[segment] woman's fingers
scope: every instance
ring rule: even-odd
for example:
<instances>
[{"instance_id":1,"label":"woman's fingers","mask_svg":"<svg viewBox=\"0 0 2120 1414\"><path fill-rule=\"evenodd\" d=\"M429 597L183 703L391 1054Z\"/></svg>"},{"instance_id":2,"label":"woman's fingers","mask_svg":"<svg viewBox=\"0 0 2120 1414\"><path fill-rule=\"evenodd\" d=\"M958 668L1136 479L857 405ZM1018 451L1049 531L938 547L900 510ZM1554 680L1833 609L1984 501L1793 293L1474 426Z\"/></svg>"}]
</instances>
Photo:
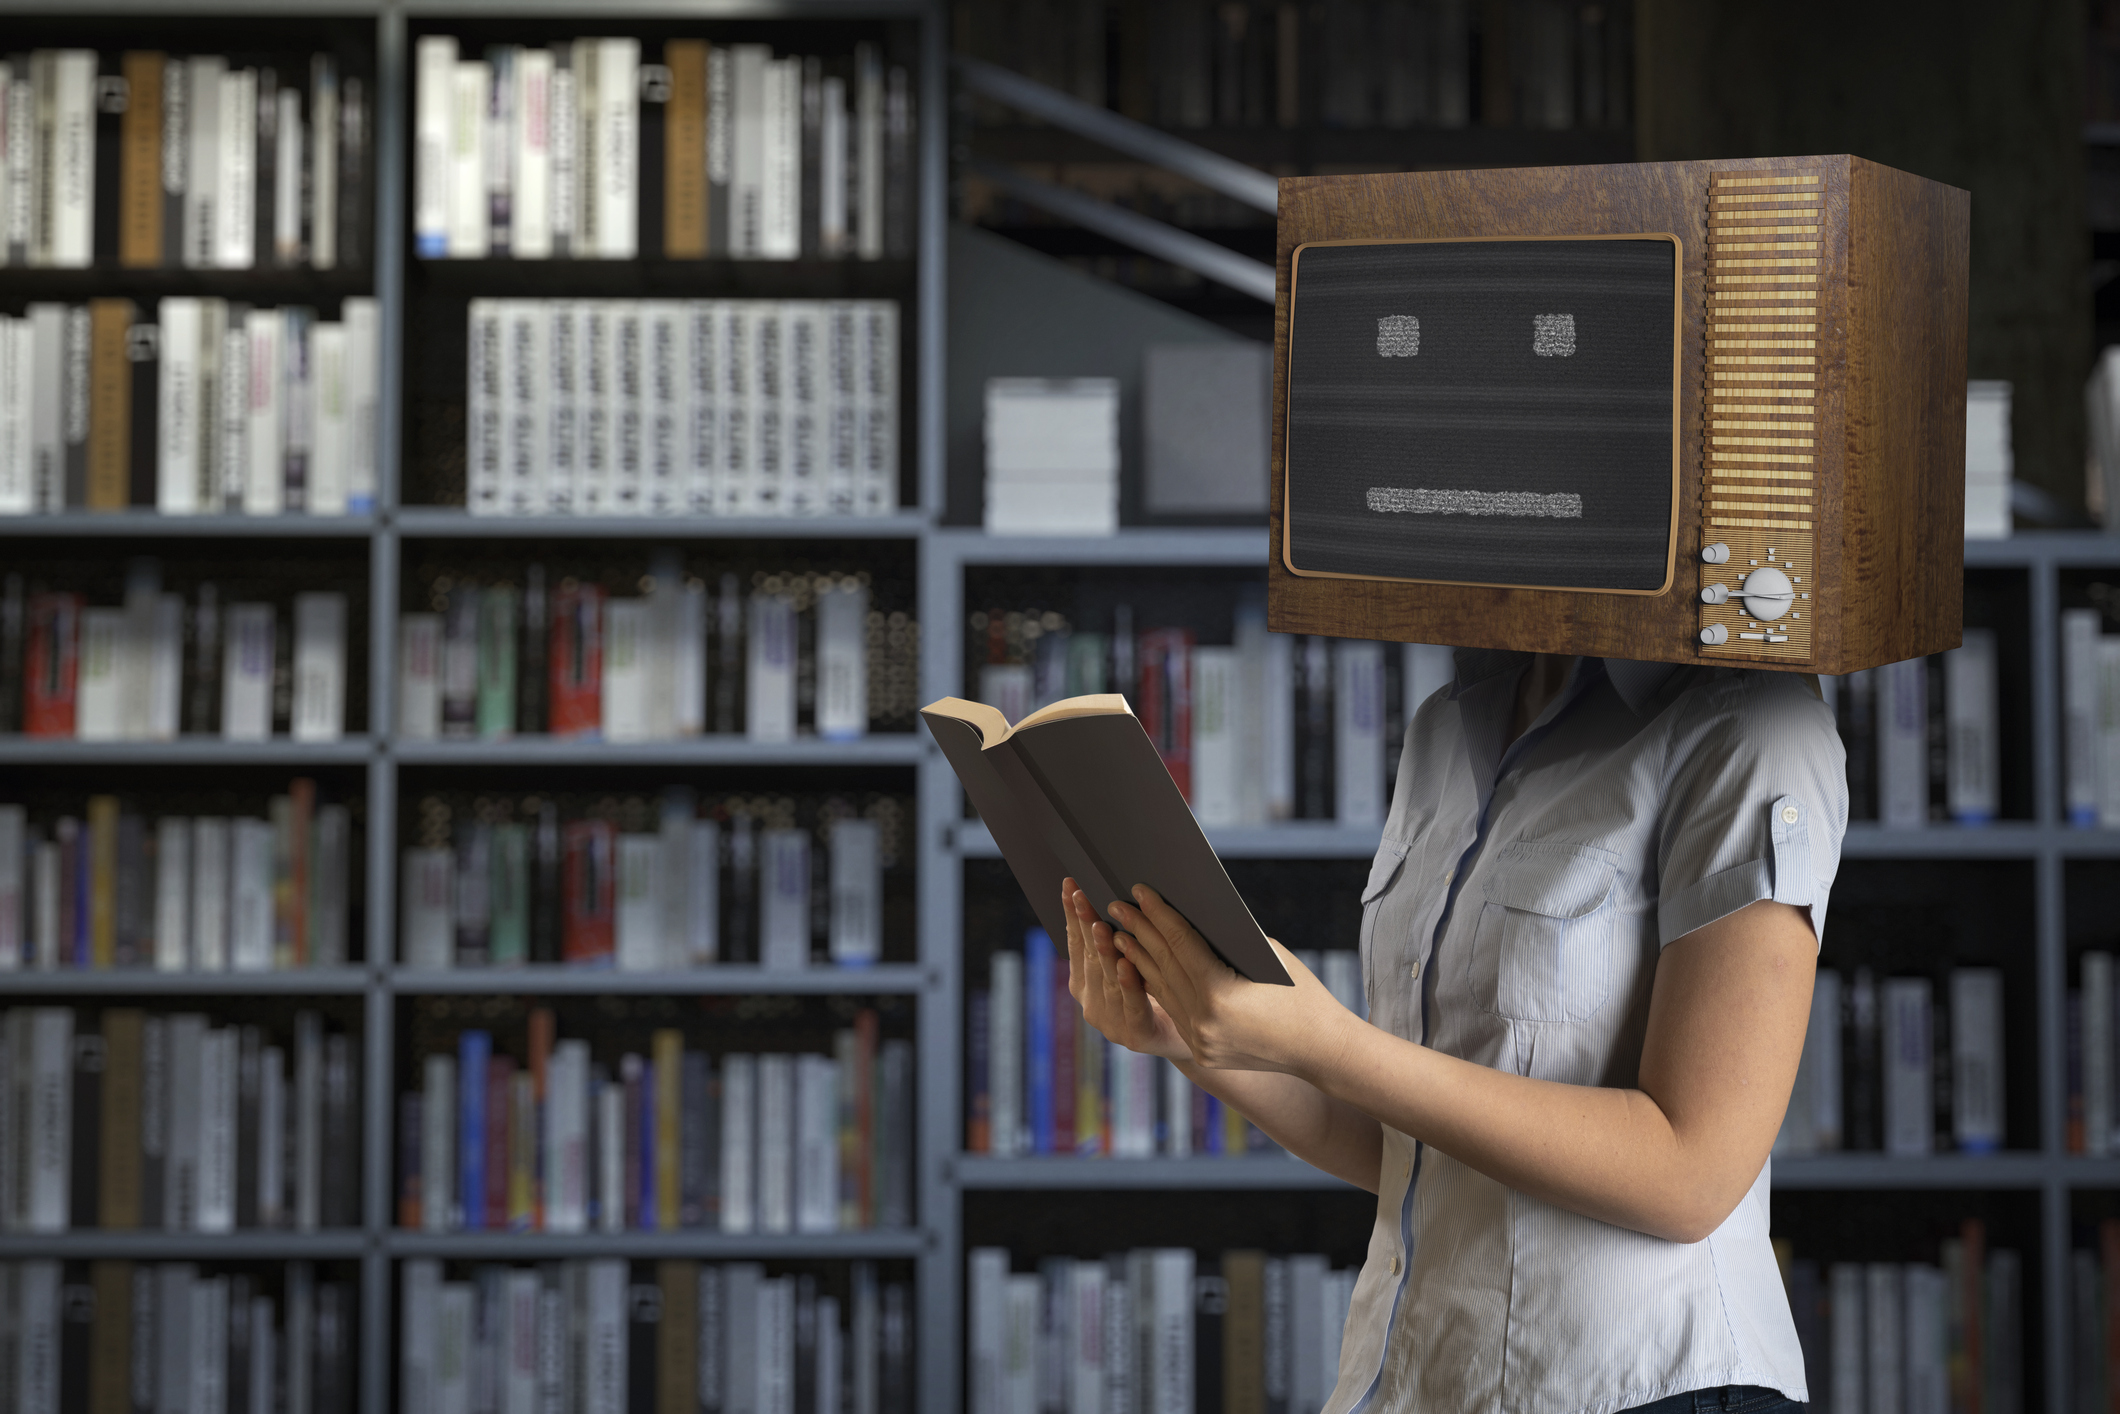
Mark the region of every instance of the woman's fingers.
<instances>
[{"instance_id":1,"label":"woman's fingers","mask_svg":"<svg viewBox=\"0 0 2120 1414\"><path fill-rule=\"evenodd\" d=\"M1185 918L1148 885L1136 885L1133 891L1137 906L1166 944L1174 962L1189 972L1206 965L1227 967Z\"/></svg>"}]
</instances>

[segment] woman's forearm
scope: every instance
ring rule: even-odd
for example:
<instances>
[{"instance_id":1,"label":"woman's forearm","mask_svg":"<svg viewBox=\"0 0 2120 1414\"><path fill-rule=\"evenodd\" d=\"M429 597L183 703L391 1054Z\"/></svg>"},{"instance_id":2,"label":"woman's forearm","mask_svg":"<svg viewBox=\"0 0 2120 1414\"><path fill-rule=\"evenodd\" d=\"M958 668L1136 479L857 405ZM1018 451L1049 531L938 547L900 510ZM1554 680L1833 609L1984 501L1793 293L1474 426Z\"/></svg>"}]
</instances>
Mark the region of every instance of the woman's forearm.
<instances>
[{"instance_id":1,"label":"woman's forearm","mask_svg":"<svg viewBox=\"0 0 2120 1414\"><path fill-rule=\"evenodd\" d=\"M1383 1136L1377 1120L1352 1105L1324 1094L1307 1080L1281 1073L1206 1069L1188 1061L1173 1062L1193 1082L1235 1110L1298 1158L1371 1193L1379 1188Z\"/></svg>"}]
</instances>

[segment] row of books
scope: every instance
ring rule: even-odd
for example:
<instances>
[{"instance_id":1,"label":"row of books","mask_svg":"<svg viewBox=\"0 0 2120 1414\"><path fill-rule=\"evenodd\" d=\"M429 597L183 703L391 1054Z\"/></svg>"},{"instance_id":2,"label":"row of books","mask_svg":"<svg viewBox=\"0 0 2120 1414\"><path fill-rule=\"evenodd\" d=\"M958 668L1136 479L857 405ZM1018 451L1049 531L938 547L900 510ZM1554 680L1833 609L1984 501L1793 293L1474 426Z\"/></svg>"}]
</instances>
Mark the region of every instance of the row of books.
<instances>
[{"instance_id":1,"label":"row of books","mask_svg":"<svg viewBox=\"0 0 2120 1414\"><path fill-rule=\"evenodd\" d=\"M13 54L0 63L0 264L71 267L254 269L304 266L321 270L366 263L370 222L370 113L364 78L340 74L336 57L322 53L282 66L232 67L227 56L56 49Z\"/></svg>"},{"instance_id":2,"label":"row of books","mask_svg":"<svg viewBox=\"0 0 2120 1414\"><path fill-rule=\"evenodd\" d=\"M2120 1284L2120 1220L2107 1217L2097 1224L2092 1245L2072 1249L2070 1275L2071 1370L2074 1395L2073 1409L2089 1414L2109 1410L2114 1390L2120 1390Z\"/></svg>"},{"instance_id":3,"label":"row of books","mask_svg":"<svg viewBox=\"0 0 2120 1414\"><path fill-rule=\"evenodd\" d=\"M413 825L417 841L402 857L400 957L407 967L423 969L560 963L635 971L677 970L726 963L749 963L787 972L821 964L855 969L877 963L884 949L884 871L904 858L911 803L902 797L700 797L691 786L672 785L655 798L482 797L468 802L430 795L419 800Z\"/></svg>"},{"instance_id":4,"label":"row of books","mask_svg":"<svg viewBox=\"0 0 2120 1414\"><path fill-rule=\"evenodd\" d=\"M966 1150L1003 1157L1034 1155L1131 1158L1200 1155L1225 1156L1279 1152L1278 1145L1167 1062L1115 1045L1087 1026L1069 989L1067 956L1041 928L1027 930L1022 950L997 950L989 960L989 984L968 997ZM1359 955L1350 949L1298 954L1341 1002L1359 1014L1364 1013Z\"/></svg>"},{"instance_id":5,"label":"row of books","mask_svg":"<svg viewBox=\"0 0 2120 1414\"><path fill-rule=\"evenodd\" d=\"M1967 627L1960 649L1819 681L1834 712L1846 751L1851 818L1876 820L1890 827L1917 827L1941 820L1982 826L1999 814L2001 797L2001 749L1997 694L1996 634L1993 630Z\"/></svg>"},{"instance_id":6,"label":"row of books","mask_svg":"<svg viewBox=\"0 0 2120 1414\"><path fill-rule=\"evenodd\" d=\"M314 781L298 777L284 794L270 797L263 816L148 816L116 795L90 796L82 814L34 820L23 805L0 804L0 971L150 969L160 972L250 972L347 964L354 832L348 805L319 800Z\"/></svg>"},{"instance_id":7,"label":"row of books","mask_svg":"<svg viewBox=\"0 0 2120 1414\"><path fill-rule=\"evenodd\" d=\"M290 1031L270 1032L256 1025L216 1025L202 1013L151 1014L125 1007L92 1014L60 1006L0 1011L0 1054L7 1066L0 1088L0 1225L9 1231L46 1233L96 1229L220 1233L252 1228L310 1230L358 1226L359 1041L325 1025L316 1011L298 1011Z\"/></svg>"},{"instance_id":8,"label":"row of books","mask_svg":"<svg viewBox=\"0 0 2120 1414\"><path fill-rule=\"evenodd\" d=\"M871 1262L853 1262L840 1273L779 1272L753 1262L578 1260L530 1266L476 1265L455 1274L431 1259L405 1262L401 1276L399 1367L401 1414L548 1411L552 1414L615 1414L619 1411L747 1411L751 1414L912 1414L913 1318L910 1285L884 1277Z\"/></svg>"},{"instance_id":9,"label":"row of books","mask_svg":"<svg viewBox=\"0 0 2120 1414\"><path fill-rule=\"evenodd\" d=\"M32 302L23 318L0 316L0 516L153 508L164 514L364 514L373 511L377 468L376 424L379 377L376 301L347 297L340 320L321 320L311 307L253 308L226 300L185 296L159 299L151 322L131 299L105 298L78 305Z\"/></svg>"},{"instance_id":10,"label":"row of books","mask_svg":"<svg viewBox=\"0 0 2120 1414\"><path fill-rule=\"evenodd\" d=\"M1033 1271L1018 1271L1008 1250L983 1246L968 1252L968 1406L972 1414L1039 1414L1052 1409L1190 1414L1264 1410L1311 1414L1325 1406L1337 1381L1341 1342L1358 1271L1332 1268L1323 1255L1228 1250L1211 1260L1186 1247L1139 1249L1098 1259L1044 1258Z\"/></svg>"},{"instance_id":11,"label":"row of books","mask_svg":"<svg viewBox=\"0 0 2120 1414\"><path fill-rule=\"evenodd\" d=\"M637 597L610 595L601 584L566 576L549 587L543 564L527 565L520 585L451 576L427 586L434 611L400 618L400 734L409 739L462 738L501 739L521 734L638 742L740 732L760 742L787 742L806 731L830 741L857 741L870 731L878 706L894 703L911 682L871 682L882 673L914 674L918 629L909 615L872 609L867 573L765 575L748 587L735 571L724 571L711 585L672 553L654 556Z\"/></svg>"},{"instance_id":12,"label":"row of books","mask_svg":"<svg viewBox=\"0 0 2120 1414\"><path fill-rule=\"evenodd\" d=\"M890 300L599 300L479 299L469 305L466 411L466 505L479 515L888 515L898 506L899 313Z\"/></svg>"},{"instance_id":13,"label":"row of books","mask_svg":"<svg viewBox=\"0 0 2120 1414\"><path fill-rule=\"evenodd\" d=\"M2114 955L2096 948L2081 953L2077 959L2078 985L2066 997L2065 1065L2068 1088L2067 1137L2070 1152L2104 1156L2120 1150L2120 1001L2116 1001Z\"/></svg>"},{"instance_id":14,"label":"row of books","mask_svg":"<svg viewBox=\"0 0 2120 1414\"><path fill-rule=\"evenodd\" d=\"M262 741L282 734L304 742L334 742L344 734L348 596L337 591L296 592L290 604L222 601L214 583L198 585L189 604L181 593L164 591L155 561L132 561L121 605L89 606L83 594L49 589L26 593L22 574L0 577L0 731L88 741L171 740L181 735L210 735L233 741Z\"/></svg>"},{"instance_id":15,"label":"row of books","mask_svg":"<svg viewBox=\"0 0 2120 1414\"><path fill-rule=\"evenodd\" d=\"M1811 1406L1836 1414L2020 1414L2024 1406L2023 1316L2024 1274L2017 1251L1987 1246L1984 1223L1968 1218L1956 1236L1941 1241L1937 1262L1831 1262L1795 1257L1788 1241L1776 1240L1804 1359Z\"/></svg>"},{"instance_id":16,"label":"row of books","mask_svg":"<svg viewBox=\"0 0 2120 1414\"><path fill-rule=\"evenodd\" d=\"M1790 1157L1842 1150L1877 1151L1908 1157L1947 1151L1990 1154L2006 1142L2002 973L1990 968L1953 968L1943 982L1928 976L1876 977L1868 967L1855 967L1847 980L1833 967L1818 971L1798 1075L1773 1152Z\"/></svg>"},{"instance_id":17,"label":"row of books","mask_svg":"<svg viewBox=\"0 0 2120 1414\"><path fill-rule=\"evenodd\" d=\"M972 612L968 642L981 700L1000 709L1010 722L1066 697L1111 691L1125 693L1202 825L1256 825L1284 819L1329 819L1352 825L1382 824L1407 720L1414 707L1456 676L1451 649L1268 633L1263 596L1245 595L1236 609L1233 645L1200 644L1191 628L1134 629L1131 606L1118 606L1107 630L1090 630L1053 611L990 609Z\"/></svg>"},{"instance_id":18,"label":"row of books","mask_svg":"<svg viewBox=\"0 0 2120 1414\"><path fill-rule=\"evenodd\" d=\"M416 44L414 237L422 258L876 259L909 257L914 216L914 95L906 69L885 66L875 44L861 42L847 57L775 57L771 45L669 40L658 64L643 64L641 40L621 37L586 38L542 48L495 44L479 58L464 57L455 37L425 34Z\"/></svg>"},{"instance_id":19,"label":"row of books","mask_svg":"<svg viewBox=\"0 0 2120 1414\"><path fill-rule=\"evenodd\" d=\"M1621 127L1629 123L1631 42L1626 7L1544 1L1497 11L1458 0L1336 0L1317 7L1277 0L1190 1L1152 7L1137 17L1094 7L994 7L975 16L968 37L971 52L1092 103L1167 127L1300 127L1312 122L1343 128L1461 127L1471 122L1536 128ZM981 122L1015 121L1008 110L980 111Z\"/></svg>"},{"instance_id":20,"label":"row of books","mask_svg":"<svg viewBox=\"0 0 2120 1414\"><path fill-rule=\"evenodd\" d=\"M777 1234L909 1227L912 1223L912 1049L909 1040L880 1038L876 1012L865 1009L834 1035L832 1054L711 1054L687 1047L681 1030L656 1029L646 1050L598 1062L586 1040L557 1038L550 1010L532 1011L522 1060L496 1050L491 1031L469 1028L458 1035L456 1053L425 1056L420 1089L399 1099L399 1224L409 1229L577 1232L712 1230Z\"/></svg>"},{"instance_id":21,"label":"row of books","mask_svg":"<svg viewBox=\"0 0 2120 1414\"><path fill-rule=\"evenodd\" d=\"M358 1295L354 1283L301 1260L270 1268L230 1267L219 1263L39 1260L0 1262L0 1305L6 1315L6 1336L0 1339L0 1386L9 1392L12 1408L27 1411L178 1410L233 1414L351 1414L356 1405Z\"/></svg>"}]
</instances>

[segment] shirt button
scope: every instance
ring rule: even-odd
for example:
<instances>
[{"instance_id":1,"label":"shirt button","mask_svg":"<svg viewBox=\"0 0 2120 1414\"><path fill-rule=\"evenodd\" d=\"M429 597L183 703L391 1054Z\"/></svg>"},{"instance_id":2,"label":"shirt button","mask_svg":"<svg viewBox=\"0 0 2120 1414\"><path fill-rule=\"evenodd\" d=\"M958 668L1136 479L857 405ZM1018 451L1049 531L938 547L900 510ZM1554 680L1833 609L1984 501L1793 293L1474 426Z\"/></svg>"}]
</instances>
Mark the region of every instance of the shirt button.
<instances>
[{"instance_id":1,"label":"shirt button","mask_svg":"<svg viewBox=\"0 0 2120 1414\"><path fill-rule=\"evenodd\" d=\"M1418 980L1421 974L1421 963L1417 961L1412 964L1410 971L1410 975L1413 980Z\"/></svg>"},{"instance_id":2,"label":"shirt button","mask_svg":"<svg viewBox=\"0 0 2120 1414\"><path fill-rule=\"evenodd\" d=\"M1401 1258L1395 1253L1391 1259L1389 1269L1391 1275L1396 1276L1400 1273L1402 1265Z\"/></svg>"},{"instance_id":3,"label":"shirt button","mask_svg":"<svg viewBox=\"0 0 2120 1414\"><path fill-rule=\"evenodd\" d=\"M1800 818L1798 808L1792 804L1784 807L1781 813L1781 817L1784 823L1792 825L1798 822Z\"/></svg>"}]
</instances>

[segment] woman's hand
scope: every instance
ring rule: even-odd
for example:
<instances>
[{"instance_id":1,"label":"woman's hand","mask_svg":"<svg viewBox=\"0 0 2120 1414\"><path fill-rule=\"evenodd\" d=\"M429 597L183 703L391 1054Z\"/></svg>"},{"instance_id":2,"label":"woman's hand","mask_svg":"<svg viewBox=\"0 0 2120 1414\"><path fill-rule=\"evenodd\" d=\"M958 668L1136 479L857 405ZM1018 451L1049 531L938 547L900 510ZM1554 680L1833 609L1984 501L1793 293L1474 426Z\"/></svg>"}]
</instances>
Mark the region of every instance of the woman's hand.
<instances>
[{"instance_id":1,"label":"woman's hand","mask_svg":"<svg viewBox=\"0 0 2120 1414\"><path fill-rule=\"evenodd\" d=\"M1088 1024L1115 1043L1134 1051L1180 1062L1191 1060L1192 1054L1170 1019L1144 989L1140 973L1119 955L1111 926L1100 921L1085 893L1071 877L1063 880L1061 892L1067 927L1070 990Z\"/></svg>"},{"instance_id":2,"label":"woman's hand","mask_svg":"<svg viewBox=\"0 0 2120 1414\"><path fill-rule=\"evenodd\" d=\"M1347 1046L1350 1025L1363 1026L1286 948L1268 939L1294 983L1293 989L1250 984L1216 956L1190 924L1147 885L1136 885L1133 891L1137 906L1116 901L1109 912L1123 931L1113 936L1122 968L1130 964L1198 1064L1214 1069L1276 1071L1311 1079Z\"/></svg>"}]
</instances>

